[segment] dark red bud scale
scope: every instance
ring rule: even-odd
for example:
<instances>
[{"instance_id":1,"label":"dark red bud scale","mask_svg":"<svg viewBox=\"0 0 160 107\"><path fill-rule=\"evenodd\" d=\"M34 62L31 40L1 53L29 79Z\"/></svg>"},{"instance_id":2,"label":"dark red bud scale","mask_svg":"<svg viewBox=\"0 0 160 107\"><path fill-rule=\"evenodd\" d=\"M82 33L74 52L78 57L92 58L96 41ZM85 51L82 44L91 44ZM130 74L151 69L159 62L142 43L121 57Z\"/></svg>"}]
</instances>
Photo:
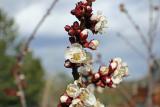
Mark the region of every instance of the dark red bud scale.
<instances>
[{"instance_id":1,"label":"dark red bud scale","mask_svg":"<svg viewBox=\"0 0 160 107\"><path fill-rule=\"evenodd\" d=\"M68 60L66 60L64 64L65 67L67 68L71 68L72 67L72 63Z\"/></svg>"},{"instance_id":2,"label":"dark red bud scale","mask_svg":"<svg viewBox=\"0 0 160 107\"><path fill-rule=\"evenodd\" d=\"M76 20L73 24L74 29L78 29L79 28L79 24Z\"/></svg>"},{"instance_id":3,"label":"dark red bud scale","mask_svg":"<svg viewBox=\"0 0 160 107\"><path fill-rule=\"evenodd\" d=\"M83 48L88 48L89 46L89 42L86 41L83 46L85 47Z\"/></svg>"},{"instance_id":4,"label":"dark red bud scale","mask_svg":"<svg viewBox=\"0 0 160 107\"><path fill-rule=\"evenodd\" d=\"M70 36L75 36L75 30L71 28L68 33Z\"/></svg>"},{"instance_id":5,"label":"dark red bud scale","mask_svg":"<svg viewBox=\"0 0 160 107\"><path fill-rule=\"evenodd\" d=\"M102 78L101 76L101 81L102 79L103 83L108 84L110 84L111 80L111 78L107 76L103 76Z\"/></svg>"},{"instance_id":6,"label":"dark red bud scale","mask_svg":"<svg viewBox=\"0 0 160 107\"><path fill-rule=\"evenodd\" d=\"M105 85L101 80L97 82L96 85L101 87L104 88L105 88Z\"/></svg>"},{"instance_id":7,"label":"dark red bud scale","mask_svg":"<svg viewBox=\"0 0 160 107\"><path fill-rule=\"evenodd\" d=\"M100 80L100 76L97 72L96 74L92 74L92 82L98 82Z\"/></svg>"},{"instance_id":8,"label":"dark red bud scale","mask_svg":"<svg viewBox=\"0 0 160 107\"><path fill-rule=\"evenodd\" d=\"M112 88L113 82L111 80L108 84L107 82L107 86L111 88Z\"/></svg>"},{"instance_id":9,"label":"dark red bud scale","mask_svg":"<svg viewBox=\"0 0 160 107\"><path fill-rule=\"evenodd\" d=\"M72 28L68 25L67 25L64 27L67 32Z\"/></svg>"},{"instance_id":10,"label":"dark red bud scale","mask_svg":"<svg viewBox=\"0 0 160 107\"><path fill-rule=\"evenodd\" d=\"M81 38L79 39L84 40L88 38L88 34L82 34L81 32L80 37Z\"/></svg>"},{"instance_id":11,"label":"dark red bud scale","mask_svg":"<svg viewBox=\"0 0 160 107\"><path fill-rule=\"evenodd\" d=\"M69 40L71 44L75 43L76 41L74 37L69 37Z\"/></svg>"},{"instance_id":12,"label":"dark red bud scale","mask_svg":"<svg viewBox=\"0 0 160 107\"><path fill-rule=\"evenodd\" d=\"M71 12L72 15L75 15L75 10L74 8Z\"/></svg>"},{"instance_id":13,"label":"dark red bud scale","mask_svg":"<svg viewBox=\"0 0 160 107\"><path fill-rule=\"evenodd\" d=\"M66 105L70 105L72 103L72 99L70 98L68 98L66 102Z\"/></svg>"},{"instance_id":14,"label":"dark red bud scale","mask_svg":"<svg viewBox=\"0 0 160 107\"><path fill-rule=\"evenodd\" d=\"M79 28L77 31L78 35L81 31Z\"/></svg>"}]
</instances>

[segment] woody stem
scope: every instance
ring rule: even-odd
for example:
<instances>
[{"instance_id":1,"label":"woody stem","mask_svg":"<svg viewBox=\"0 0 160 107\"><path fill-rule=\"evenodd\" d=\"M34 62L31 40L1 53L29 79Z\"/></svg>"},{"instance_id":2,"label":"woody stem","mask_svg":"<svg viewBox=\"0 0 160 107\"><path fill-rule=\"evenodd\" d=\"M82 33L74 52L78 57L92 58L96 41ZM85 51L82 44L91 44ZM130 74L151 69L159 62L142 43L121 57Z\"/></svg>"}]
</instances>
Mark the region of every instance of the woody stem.
<instances>
[{"instance_id":1,"label":"woody stem","mask_svg":"<svg viewBox=\"0 0 160 107\"><path fill-rule=\"evenodd\" d=\"M73 67L75 68L72 68L72 73L74 80L78 80L80 76L78 72L78 68L77 67Z\"/></svg>"}]
</instances>

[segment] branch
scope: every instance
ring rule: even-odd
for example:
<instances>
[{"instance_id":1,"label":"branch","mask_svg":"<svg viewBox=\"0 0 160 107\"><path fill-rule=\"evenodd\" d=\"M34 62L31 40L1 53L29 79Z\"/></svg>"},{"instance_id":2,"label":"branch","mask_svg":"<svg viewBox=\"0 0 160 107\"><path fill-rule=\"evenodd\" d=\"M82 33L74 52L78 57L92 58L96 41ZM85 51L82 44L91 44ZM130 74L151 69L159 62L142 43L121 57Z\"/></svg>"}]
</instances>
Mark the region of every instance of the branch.
<instances>
[{"instance_id":1,"label":"branch","mask_svg":"<svg viewBox=\"0 0 160 107\"><path fill-rule=\"evenodd\" d=\"M149 43L147 48L148 50L149 55L153 54L152 53L153 37L154 39L153 35L154 27L153 29L154 25L154 24L153 20L154 22L153 17L153 1L151 0L149 0L149 27L148 31Z\"/></svg>"},{"instance_id":2,"label":"branch","mask_svg":"<svg viewBox=\"0 0 160 107\"><path fill-rule=\"evenodd\" d=\"M159 25L160 17L160 2L159 4L156 8L155 6L154 8L157 13L154 20L153 25L152 34L152 38L150 40L150 45L152 49L154 47L155 39L156 41L156 36L158 36L157 31Z\"/></svg>"},{"instance_id":3,"label":"branch","mask_svg":"<svg viewBox=\"0 0 160 107\"><path fill-rule=\"evenodd\" d=\"M120 33L119 32L115 35L124 41L127 45L128 47L129 45L130 49L132 49L136 54L145 59L146 59L145 55L135 46L130 42L131 41L127 39L129 38L127 38Z\"/></svg>"},{"instance_id":4,"label":"branch","mask_svg":"<svg viewBox=\"0 0 160 107\"><path fill-rule=\"evenodd\" d=\"M39 29L46 19L50 14L51 10L55 7L55 3L56 4L58 0L54 0L51 5L47 11L43 16L37 25L34 29L32 33L30 35L26 42L25 41L24 45L21 46L23 46L16 58L16 62L11 71L13 74L16 81L16 85L18 89L19 94L20 93L19 97L20 97L21 106L23 107L27 107L26 100L22 85L21 85L20 81L21 81L18 74L19 74L22 62L23 62L24 57L28 51L28 48L31 42L34 38Z\"/></svg>"},{"instance_id":5,"label":"branch","mask_svg":"<svg viewBox=\"0 0 160 107\"><path fill-rule=\"evenodd\" d=\"M27 49L30 43L33 39L39 29L42 25L46 19L50 14L52 10L55 6L58 1L59 0L54 0L47 11L46 12L41 19L33 31L30 35L28 40L27 41L25 46L26 46Z\"/></svg>"},{"instance_id":6,"label":"branch","mask_svg":"<svg viewBox=\"0 0 160 107\"><path fill-rule=\"evenodd\" d=\"M120 11L124 13L127 17L132 25L135 29L139 35L142 41L143 44L145 44L143 45L147 47L148 45L147 39L145 37L140 28L138 24L136 24L132 17L127 10L124 5L125 4L120 4Z\"/></svg>"},{"instance_id":7,"label":"branch","mask_svg":"<svg viewBox=\"0 0 160 107\"><path fill-rule=\"evenodd\" d=\"M78 72L78 68L77 67L73 67L75 68L72 68L72 73L74 80L78 80L80 76Z\"/></svg>"}]
</instances>

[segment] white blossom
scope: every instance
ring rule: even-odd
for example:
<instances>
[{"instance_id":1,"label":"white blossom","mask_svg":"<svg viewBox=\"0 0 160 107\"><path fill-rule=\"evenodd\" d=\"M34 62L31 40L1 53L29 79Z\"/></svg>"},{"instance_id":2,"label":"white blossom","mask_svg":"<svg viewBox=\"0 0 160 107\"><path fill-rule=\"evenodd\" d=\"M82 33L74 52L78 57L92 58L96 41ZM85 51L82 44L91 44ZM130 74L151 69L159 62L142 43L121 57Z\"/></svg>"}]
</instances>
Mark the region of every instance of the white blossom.
<instances>
[{"instance_id":1,"label":"white blossom","mask_svg":"<svg viewBox=\"0 0 160 107\"><path fill-rule=\"evenodd\" d=\"M128 67L126 63L122 62L121 58L117 58L113 59L113 62L111 63L116 63L117 65L116 64L117 67L114 72L111 79L113 82L113 84L118 84L122 81L124 77L128 75ZM114 69L115 65L115 64L111 64L111 65Z\"/></svg>"},{"instance_id":2,"label":"white blossom","mask_svg":"<svg viewBox=\"0 0 160 107\"><path fill-rule=\"evenodd\" d=\"M87 55L89 54L85 52L85 49L84 51L81 45L77 43L74 44L72 44L71 47L67 48L66 52L65 53L65 59L67 59L71 61L73 63L82 63L86 62L86 61L88 57Z\"/></svg>"},{"instance_id":3,"label":"white blossom","mask_svg":"<svg viewBox=\"0 0 160 107\"><path fill-rule=\"evenodd\" d=\"M68 96L75 98L78 96L79 96L80 92L80 88L75 84L69 84L67 87L66 92Z\"/></svg>"},{"instance_id":4,"label":"white blossom","mask_svg":"<svg viewBox=\"0 0 160 107\"><path fill-rule=\"evenodd\" d=\"M105 25L107 25L107 21L105 16L103 16L101 12L97 12L97 15L95 15L93 14L90 19L93 21L97 21L97 24L95 26L95 31L101 33L103 33L104 28L108 27Z\"/></svg>"},{"instance_id":5,"label":"white blossom","mask_svg":"<svg viewBox=\"0 0 160 107\"><path fill-rule=\"evenodd\" d=\"M94 106L96 103L96 99L93 93L92 93L86 88L81 88L81 92L80 97L81 101L85 104L83 105L89 107L91 106Z\"/></svg>"}]
</instances>

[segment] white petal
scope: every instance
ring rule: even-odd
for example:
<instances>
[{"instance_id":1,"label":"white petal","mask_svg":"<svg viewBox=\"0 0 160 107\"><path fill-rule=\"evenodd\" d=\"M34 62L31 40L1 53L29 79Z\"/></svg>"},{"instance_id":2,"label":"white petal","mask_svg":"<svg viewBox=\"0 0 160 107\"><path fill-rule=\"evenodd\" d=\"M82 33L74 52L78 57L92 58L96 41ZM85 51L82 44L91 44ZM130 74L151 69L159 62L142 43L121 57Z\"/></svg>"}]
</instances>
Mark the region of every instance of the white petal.
<instances>
[{"instance_id":1,"label":"white petal","mask_svg":"<svg viewBox=\"0 0 160 107\"><path fill-rule=\"evenodd\" d=\"M119 84L122 80L122 78L116 77L118 78L113 78L115 77L111 78L114 84Z\"/></svg>"},{"instance_id":2,"label":"white petal","mask_svg":"<svg viewBox=\"0 0 160 107\"><path fill-rule=\"evenodd\" d=\"M88 35L88 29L84 29L81 33L84 35Z\"/></svg>"},{"instance_id":3,"label":"white petal","mask_svg":"<svg viewBox=\"0 0 160 107\"><path fill-rule=\"evenodd\" d=\"M123 62L122 61L122 59L118 57L113 59L115 60L113 61L117 61L119 63Z\"/></svg>"},{"instance_id":4,"label":"white petal","mask_svg":"<svg viewBox=\"0 0 160 107\"><path fill-rule=\"evenodd\" d=\"M112 69L115 69L117 67L117 63L116 62L112 62L111 65Z\"/></svg>"},{"instance_id":5,"label":"white petal","mask_svg":"<svg viewBox=\"0 0 160 107\"><path fill-rule=\"evenodd\" d=\"M99 31L101 27L101 22L98 22L95 27L95 31Z\"/></svg>"},{"instance_id":6,"label":"white petal","mask_svg":"<svg viewBox=\"0 0 160 107\"><path fill-rule=\"evenodd\" d=\"M61 103L65 103L67 100L68 98L69 97L64 95L60 97L60 99Z\"/></svg>"},{"instance_id":7,"label":"white petal","mask_svg":"<svg viewBox=\"0 0 160 107\"><path fill-rule=\"evenodd\" d=\"M90 19L90 20L95 21L93 20L98 20L98 19L97 15L92 15Z\"/></svg>"}]
</instances>

